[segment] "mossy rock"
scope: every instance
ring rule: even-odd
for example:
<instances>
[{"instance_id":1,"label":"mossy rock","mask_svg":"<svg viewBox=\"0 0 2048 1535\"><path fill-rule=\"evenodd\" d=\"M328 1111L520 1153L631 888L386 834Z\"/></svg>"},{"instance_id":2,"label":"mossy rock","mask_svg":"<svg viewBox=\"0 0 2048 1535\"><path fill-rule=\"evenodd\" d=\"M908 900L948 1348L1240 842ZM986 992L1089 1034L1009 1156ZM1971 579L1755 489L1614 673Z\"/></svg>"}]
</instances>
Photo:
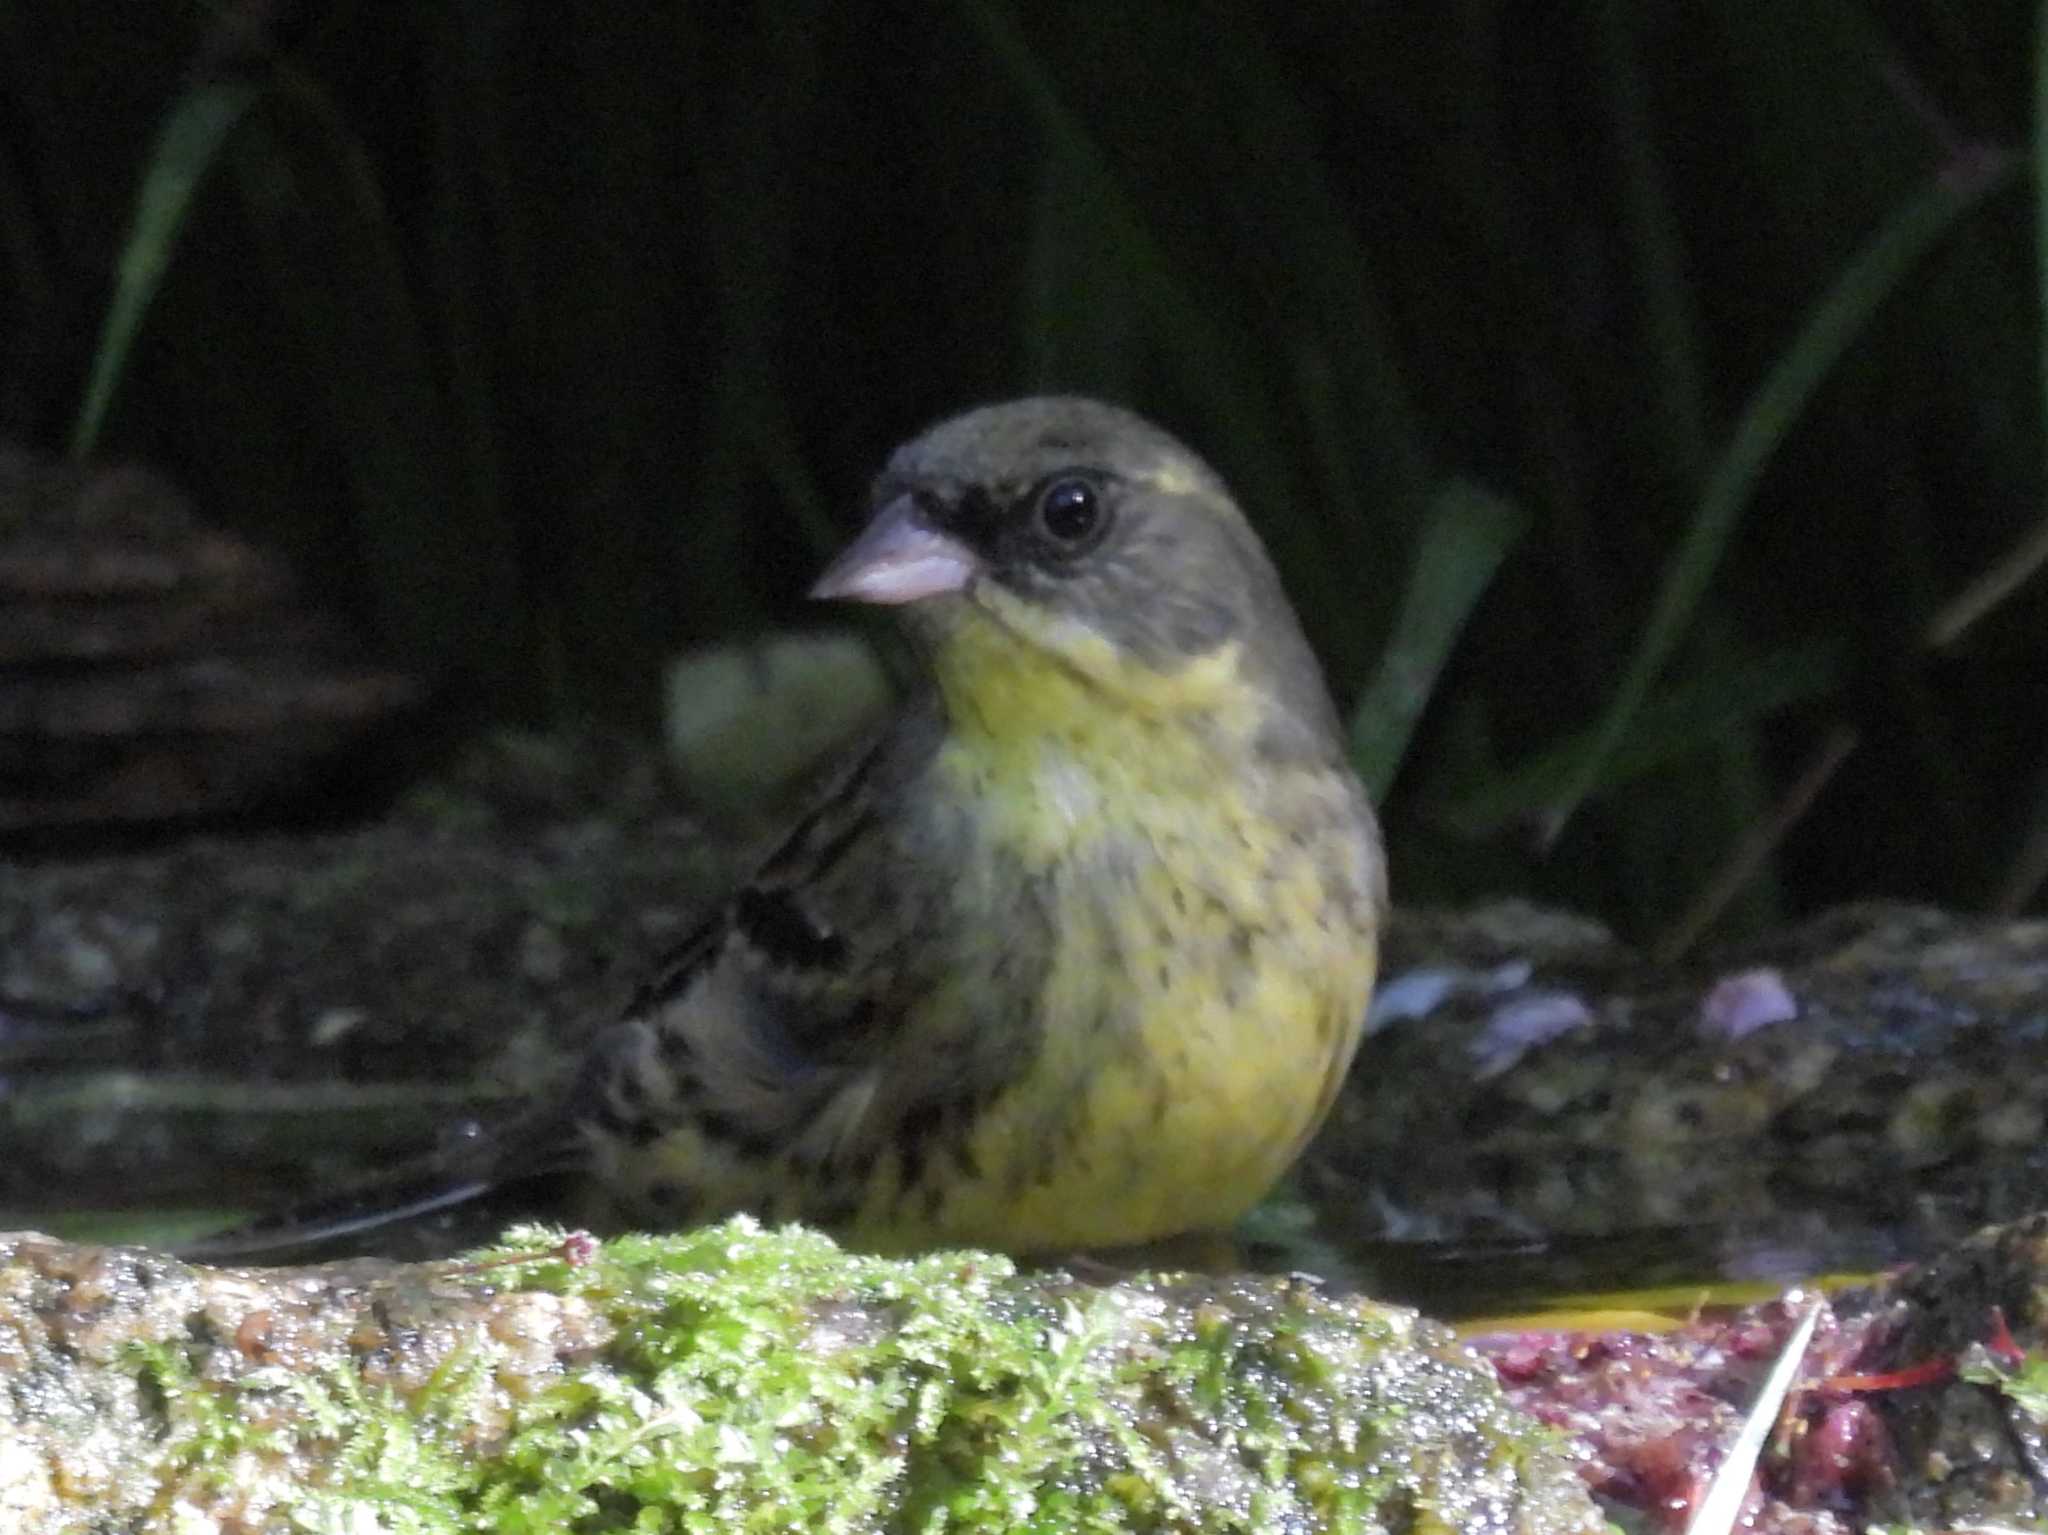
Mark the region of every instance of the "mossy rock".
<instances>
[{"instance_id":1,"label":"mossy rock","mask_svg":"<svg viewBox=\"0 0 2048 1535\"><path fill-rule=\"evenodd\" d=\"M1558 1439L1505 1407L1488 1369L1415 1313L1330 1294L1304 1279L1154 1277L1097 1287L1060 1275L1020 1276L1006 1260L958 1252L899 1262L850 1255L808 1231L767 1232L744 1220L680 1236L624 1238L566 1258L551 1231L514 1232L504 1252L426 1266L365 1260L305 1269L209 1270L136 1249L74 1247L27 1235L0 1239L0 1525L49 1532L344 1531L348 1532L989 1531L1594 1531L1603 1528Z\"/></svg>"}]
</instances>

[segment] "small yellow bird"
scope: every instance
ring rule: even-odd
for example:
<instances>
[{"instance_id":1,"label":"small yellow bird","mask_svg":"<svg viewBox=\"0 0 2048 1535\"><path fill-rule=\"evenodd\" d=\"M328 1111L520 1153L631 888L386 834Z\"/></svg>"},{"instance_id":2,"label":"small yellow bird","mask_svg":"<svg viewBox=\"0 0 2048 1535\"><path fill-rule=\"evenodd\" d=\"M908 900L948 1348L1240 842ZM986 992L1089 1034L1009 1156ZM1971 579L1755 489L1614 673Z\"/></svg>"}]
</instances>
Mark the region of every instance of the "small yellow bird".
<instances>
[{"instance_id":1,"label":"small yellow bird","mask_svg":"<svg viewBox=\"0 0 2048 1535\"><path fill-rule=\"evenodd\" d=\"M296 1244L453 1204L520 1176L572 1165L593 1172L611 1222L679 1226L736 1211L813 1223L877 1251L968 1244L1023 1254L1125 1245L1227 1227L1281 1177L1323 1117L1352 1060L1373 981L1386 882L1378 829L1346 755L1324 682L1260 542L1216 474L1177 441L1125 409L1052 396L989 406L941 422L894 454L874 484L872 521L816 583L815 596L896 606L931 677L599 1042L563 1101L397 1183L276 1217L209 1247L211 1253Z\"/></svg>"}]
</instances>

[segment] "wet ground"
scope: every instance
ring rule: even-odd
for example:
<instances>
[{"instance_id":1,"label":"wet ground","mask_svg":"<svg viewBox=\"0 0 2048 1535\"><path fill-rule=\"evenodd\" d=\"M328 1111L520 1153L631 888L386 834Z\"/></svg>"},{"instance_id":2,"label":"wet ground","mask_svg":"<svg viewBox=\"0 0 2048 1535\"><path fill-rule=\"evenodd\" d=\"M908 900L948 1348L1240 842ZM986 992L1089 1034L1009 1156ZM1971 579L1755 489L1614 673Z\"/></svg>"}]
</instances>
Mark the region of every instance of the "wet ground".
<instances>
[{"instance_id":1,"label":"wet ground","mask_svg":"<svg viewBox=\"0 0 2048 1535\"><path fill-rule=\"evenodd\" d=\"M1861 907L1684 967L1653 967L1591 924L1510 904L1453 916L1401 913L1392 926L1371 1034L1345 1096L1293 1185L1252 1223L1234 1262L1320 1271L1445 1315L1497 1312L1561 1293L1736 1281L1775 1283L1923 1257L1981 1223L2038 1205L2048 1075L2048 924L1976 922L1906 907ZM366 827L315 835L199 836L119 855L0 863L0 1224L166 1239L364 1175L555 1083L743 858L677 807L652 759L619 743L498 742ZM410 1233L401 1252L455 1244L525 1210L514 1205L453 1230Z\"/></svg>"}]
</instances>

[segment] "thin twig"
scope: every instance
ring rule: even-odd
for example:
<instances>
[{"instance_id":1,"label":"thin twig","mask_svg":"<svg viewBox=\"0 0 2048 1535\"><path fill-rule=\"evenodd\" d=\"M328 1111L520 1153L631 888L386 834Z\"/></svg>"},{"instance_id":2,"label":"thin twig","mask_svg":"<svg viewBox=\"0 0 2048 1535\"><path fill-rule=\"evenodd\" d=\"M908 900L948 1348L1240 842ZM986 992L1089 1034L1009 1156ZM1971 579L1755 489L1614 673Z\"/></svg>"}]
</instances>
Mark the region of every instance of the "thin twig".
<instances>
[{"instance_id":1,"label":"thin twig","mask_svg":"<svg viewBox=\"0 0 2048 1535\"><path fill-rule=\"evenodd\" d=\"M1859 740L1853 727L1837 724L1769 816L1745 833L1683 916L1661 937L1653 952L1657 963L1669 964L1687 953L1805 813Z\"/></svg>"},{"instance_id":2,"label":"thin twig","mask_svg":"<svg viewBox=\"0 0 2048 1535\"><path fill-rule=\"evenodd\" d=\"M2022 911L2048 880L2048 814L2041 814L2036 820L1992 902L1992 913L2004 917L2014 917Z\"/></svg>"},{"instance_id":3,"label":"thin twig","mask_svg":"<svg viewBox=\"0 0 2048 1535\"><path fill-rule=\"evenodd\" d=\"M1886 60L1881 70L1881 77L1899 100L1927 131L1944 157L1953 160L1967 153L1972 144L1923 82L1895 56Z\"/></svg>"},{"instance_id":4,"label":"thin twig","mask_svg":"<svg viewBox=\"0 0 2048 1535\"><path fill-rule=\"evenodd\" d=\"M1944 649L1956 642L1966 631L2020 587L2048 558L2048 520L2042 522L1940 609L1925 629L1926 644L1935 649Z\"/></svg>"},{"instance_id":5,"label":"thin twig","mask_svg":"<svg viewBox=\"0 0 2048 1535\"><path fill-rule=\"evenodd\" d=\"M1728 1535L1735 1530L1765 1444L1792 1387L1825 1302L1817 1296L1808 1303L1802 1319L1791 1334L1687 1529L1687 1535Z\"/></svg>"}]
</instances>

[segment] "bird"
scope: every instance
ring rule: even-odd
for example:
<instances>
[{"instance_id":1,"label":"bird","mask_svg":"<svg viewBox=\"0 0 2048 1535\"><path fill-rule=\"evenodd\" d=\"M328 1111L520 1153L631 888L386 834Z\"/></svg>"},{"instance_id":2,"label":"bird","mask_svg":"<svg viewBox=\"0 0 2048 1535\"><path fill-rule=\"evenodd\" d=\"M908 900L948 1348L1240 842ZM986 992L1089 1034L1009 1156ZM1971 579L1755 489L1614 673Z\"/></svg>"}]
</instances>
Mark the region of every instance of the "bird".
<instances>
[{"instance_id":1,"label":"bird","mask_svg":"<svg viewBox=\"0 0 2048 1535\"><path fill-rule=\"evenodd\" d=\"M377 1186L315 1201L199 1245L201 1257L332 1238L459 1203L536 1174L573 1172L599 1228L680 1228L738 1212L815 1226L882 1254L964 1246L1028 1255L1120 1248L1227 1228L1285 1175L1329 1109L1359 1047L1388 896L1382 842L1321 671L1262 542L1217 473L1168 432L1123 407L1071 395L981 405L936 423L893 453L872 483L866 526L822 573L811 595L890 609L917 664L918 682L745 878L700 923L596 1042L568 1086L537 1111L463 1134Z\"/></svg>"}]
</instances>

